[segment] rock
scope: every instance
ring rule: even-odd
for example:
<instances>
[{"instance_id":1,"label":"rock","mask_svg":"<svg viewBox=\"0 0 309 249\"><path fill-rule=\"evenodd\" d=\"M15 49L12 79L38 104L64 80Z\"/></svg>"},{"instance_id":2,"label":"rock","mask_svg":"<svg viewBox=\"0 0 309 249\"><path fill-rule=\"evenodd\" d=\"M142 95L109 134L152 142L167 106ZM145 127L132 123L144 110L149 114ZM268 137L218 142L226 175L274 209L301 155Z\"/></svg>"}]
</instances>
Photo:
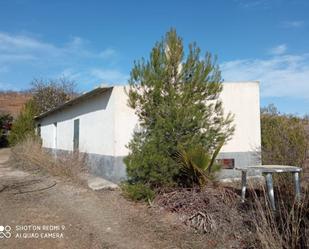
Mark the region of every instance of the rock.
<instances>
[{"instance_id":1,"label":"rock","mask_svg":"<svg viewBox=\"0 0 309 249\"><path fill-rule=\"evenodd\" d=\"M120 187L116 184L100 177L92 176L91 175L88 179L88 184L89 188L96 191L97 190L114 190L119 188Z\"/></svg>"}]
</instances>

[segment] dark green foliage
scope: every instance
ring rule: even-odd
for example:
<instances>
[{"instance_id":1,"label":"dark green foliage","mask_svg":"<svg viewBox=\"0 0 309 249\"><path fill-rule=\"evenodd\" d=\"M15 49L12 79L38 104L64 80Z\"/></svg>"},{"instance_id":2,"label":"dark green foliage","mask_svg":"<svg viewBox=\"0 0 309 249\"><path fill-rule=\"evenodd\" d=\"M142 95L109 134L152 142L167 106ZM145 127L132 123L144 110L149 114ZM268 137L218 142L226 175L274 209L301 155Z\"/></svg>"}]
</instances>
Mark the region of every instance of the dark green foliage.
<instances>
[{"instance_id":1,"label":"dark green foliage","mask_svg":"<svg viewBox=\"0 0 309 249\"><path fill-rule=\"evenodd\" d=\"M180 168L180 176L179 174L181 185L187 187L191 187L197 185L201 187L205 185L208 180L213 180L215 172L220 170L220 166L215 163L215 159L223 145L223 142L215 151L211 156L202 146L198 146L193 148L189 148L188 150L180 149L176 152L175 161L179 164Z\"/></svg>"},{"instance_id":2,"label":"dark green foliage","mask_svg":"<svg viewBox=\"0 0 309 249\"><path fill-rule=\"evenodd\" d=\"M126 197L130 198L131 200L138 201L151 201L154 199L155 195L155 193L150 187L140 183L135 184L131 184L125 183L121 185L122 190Z\"/></svg>"},{"instance_id":3,"label":"dark green foliage","mask_svg":"<svg viewBox=\"0 0 309 249\"><path fill-rule=\"evenodd\" d=\"M14 122L9 136L9 141L10 145L16 145L17 143L22 141L27 137L31 136L31 137L35 136L35 124L34 119L33 119L37 112L37 110L33 100L29 100L25 105L20 114Z\"/></svg>"},{"instance_id":4,"label":"dark green foliage","mask_svg":"<svg viewBox=\"0 0 309 249\"><path fill-rule=\"evenodd\" d=\"M142 60L135 63L131 73L131 77L129 81L130 87L128 94L130 107L134 108L140 123L139 129L135 131L133 139L129 144L130 153L125 160L129 181L146 183L152 186L173 185L177 184L180 167L173 157L180 146L186 149L195 145L202 146L208 154L212 154L219 144L228 139L234 131L231 125L232 118L230 114L224 117L222 104L218 97L222 89L221 75L215 60L210 53L206 53L205 57L201 60L200 49L194 44L189 45L189 54L185 58L181 38L177 36L176 31L172 29L161 42L156 43L151 53L148 61Z\"/></svg>"},{"instance_id":5,"label":"dark green foliage","mask_svg":"<svg viewBox=\"0 0 309 249\"><path fill-rule=\"evenodd\" d=\"M5 129L9 129L9 127L11 124L13 120L13 117L9 114L0 114L0 128Z\"/></svg>"},{"instance_id":6,"label":"dark green foliage","mask_svg":"<svg viewBox=\"0 0 309 249\"><path fill-rule=\"evenodd\" d=\"M13 121L13 117L9 114L0 114L0 148L2 147L6 147L8 144L8 134L11 127L11 125Z\"/></svg>"},{"instance_id":7,"label":"dark green foliage","mask_svg":"<svg viewBox=\"0 0 309 249\"><path fill-rule=\"evenodd\" d=\"M262 164L270 164L293 165L302 167L304 164L308 147L308 136L304 126L306 121L298 117L291 115L286 115L280 114L274 106L270 105L269 107L262 109L261 116L261 128L262 150Z\"/></svg>"}]
</instances>

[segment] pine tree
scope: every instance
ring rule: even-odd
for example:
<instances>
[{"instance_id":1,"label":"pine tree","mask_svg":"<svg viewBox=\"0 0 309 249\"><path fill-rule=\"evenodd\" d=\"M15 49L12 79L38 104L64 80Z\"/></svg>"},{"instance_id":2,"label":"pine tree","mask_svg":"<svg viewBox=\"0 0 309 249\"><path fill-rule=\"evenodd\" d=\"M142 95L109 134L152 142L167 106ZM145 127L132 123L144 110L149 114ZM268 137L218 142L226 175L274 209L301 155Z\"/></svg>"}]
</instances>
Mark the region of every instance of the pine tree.
<instances>
[{"instance_id":1,"label":"pine tree","mask_svg":"<svg viewBox=\"0 0 309 249\"><path fill-rule=\"evenodd\" d=\"M171 185L176 184L179 178L179 166L173 158L179 148L191 148L195 146L202 146L207 152L212 153L223 141L227 141L233 133L232 114L224 115L221 101L218 97L222 90L222 83L220 70L216 64L216 60L210 53L206 53L205 57L201 60L200 50L195 43L189 45L188 55L185 59L182 40L172 28L161 41L156 43L150 54L149 61L143 59L134 63L129 82L130 86L128 93L130 107L134 108L139 120L139 129L134 132L133 138L129 145L130 153L125 160L129 181L146 183L154 186Z\"/></svg>"}]
</instances>

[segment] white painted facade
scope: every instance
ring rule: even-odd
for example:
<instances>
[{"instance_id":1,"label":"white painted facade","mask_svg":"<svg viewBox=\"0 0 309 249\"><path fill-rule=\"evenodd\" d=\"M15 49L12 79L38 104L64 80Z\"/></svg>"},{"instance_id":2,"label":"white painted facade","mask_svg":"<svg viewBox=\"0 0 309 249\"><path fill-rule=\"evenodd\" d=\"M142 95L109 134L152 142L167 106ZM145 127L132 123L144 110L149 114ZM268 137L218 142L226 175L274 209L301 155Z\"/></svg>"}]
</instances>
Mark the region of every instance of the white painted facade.
<instances>
[{"instance_id":1,"label":"white painted facade","mask_svg":"<svg viewBox=\"0 0 309 249\"><path fill-rule=\"evenodd\" d=\"M235 131L231 140L227 142L227 144L222 147L221 152L249 152L254 151L260 148L261 144L260 109L259 82L243 82L239 83L235 82L230 82L223 84L223 90L221 94L221 97L225 113L231 112L230 113L234 114L234 119L233 123L235 126Z\"/></svg>"},{"instance_id":2,"label":"white painted facade","mask_svg":"<svg viewBox=\"0 0 309 249\"><path fill-rule=\"evenodd\" d=\"M124 87L114 87L101 94L90 98L75 105L65 108L60 111L54 112L40 120L42 144L44 148L56 149L68 151L73 151L73 140L74 120L79 119L79 151L82 152L114 156L124 156L127 152L125 145L130 138L137 122L137 118L134 114L134 111L126 105L126 95L124 91Z\"/></svg>"},{"instance_id":3,"label":"white painted facade","mask_svg":"<svg viewBox=\"0 0 309 249\"><path fill-rule=\"evenodd\" d=\"M133 132L138 122L137 116L134 114L134 110L127 106L127 97L124 86L116 86L108 88L100 88L100 92L94 95L87 97L78 97L74 103L65 105L37 118L37 123L39 123L43 147L53 149L65 151L73 151L74 120L79 119L79 151L111 158L121 158L127 155L129 151L126 146L132 137ZM259 85L257 82L244 82L240 83L224 83L223 90L221 96L225 112L230 112L234 114L235 132L233 138L224 145L221 151L223 153L243 153L252 152L259 148L261 143L260 138L260 118ZM105 165L100 165L97 167L105 167Z\"/></svg>"}]
</instances>

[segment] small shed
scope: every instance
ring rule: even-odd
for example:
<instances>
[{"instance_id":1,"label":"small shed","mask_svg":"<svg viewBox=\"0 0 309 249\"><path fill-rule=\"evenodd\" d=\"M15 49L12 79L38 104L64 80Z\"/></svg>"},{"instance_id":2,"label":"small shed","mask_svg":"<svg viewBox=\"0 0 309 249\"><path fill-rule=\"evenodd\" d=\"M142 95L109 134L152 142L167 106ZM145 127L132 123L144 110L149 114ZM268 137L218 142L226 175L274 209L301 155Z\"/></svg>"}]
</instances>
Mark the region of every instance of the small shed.
<instances>
[{"instance_id":1,"label":"small shed","mask_svg":"<svg viewBox=\"0 0 309 249\"><path fill-rule=\"evenodd\" d=\"M114 182L118 182L126 178L126 171L123 159L129 152L126 146L132 137L133 132L138 123L138 119L133 110L127 104L128 97L125 90L128 86L101 86L36 117L36 121L42 141L42 146L54 152L63 154L72 152L76 150L83 153L87 153L87 162L92 172ZM220 174L222 178L238 176L239 172L234 169L244 166L261 164L258 154L261 145L260 124L259 82L227 82L223 84L223 90L220 96L222 100L225 113L231 112L235 115L234 122L235 128L235 132L231 140L226 143L222 148L217 158L221 163L223 168Z\"/></svg>"}]
</instances>

